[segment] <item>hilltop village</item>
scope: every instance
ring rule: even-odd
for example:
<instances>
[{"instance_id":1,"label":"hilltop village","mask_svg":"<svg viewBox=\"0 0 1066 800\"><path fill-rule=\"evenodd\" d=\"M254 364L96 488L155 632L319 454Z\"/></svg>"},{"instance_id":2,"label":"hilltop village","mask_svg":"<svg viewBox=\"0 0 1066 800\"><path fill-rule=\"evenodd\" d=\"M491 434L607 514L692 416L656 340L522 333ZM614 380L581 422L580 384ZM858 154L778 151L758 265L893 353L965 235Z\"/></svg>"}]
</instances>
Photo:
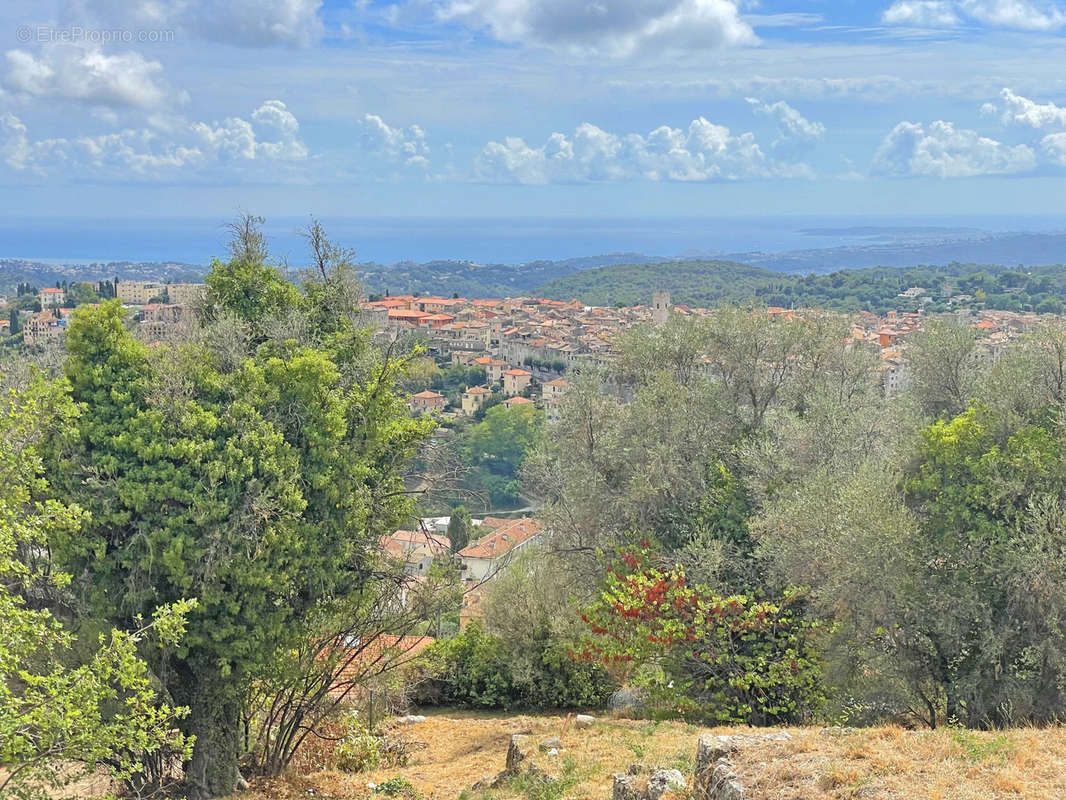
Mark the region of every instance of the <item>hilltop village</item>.
<instances>
[{"instance_id":1,"label":"hilltop village","mask_svg":"<svg viewBox=\"0 0 1066 800\"><path fill-rule=\"evenodd\" d=\"M487 385L470 387L454 399L441 392L425 390L412 397L412 411L472 415L492 397L493 388L503 393L506 403L536 402L551 419L558 413L558 403L568 384L562 375L580 365L613 359L615 338L622 332L640 324L664 325L670 314L693 317L713 315L714 310L671 304L669 293L654 294L651 305L612 308L588 306L575 299L567 302L540 298L475 299L404 295L370 301L363 305L379 335L415 333L432 356L452 364L483 368ZM883 387L890 397L907 386L906 348L908 336L922 328L926 313L891 311L882 316L865 311L854 315L848 342L879 352L882 362ZM973 327L978 334L978 354L993 361L1005 347L1047 315L997 310L956 311L957 324ZM784 321L806 311L769 306L762 312ZM916 286L900 294L903 299L922 289Z\"/></svg>"},{"instance_id":2,"label":"hilltop village","mask_svg":"<svg viewBox=\"0 0 1066 800\"><path fill-rule=\"evenodd\" d=\"M560 401L567 388L566 373L585 364L611 360L614 354L614 342L619 333L641 324L664 324L670 314L695 317L711 315L715 310L671 303L669 293L657 292L649 305L610 307L588 306L576 299L563 301L532 297L497 299L404 295L367 300L362 307L378 336L414 335L439 362L477 368L485 373L485 383L451 394L425 389L412 395L411 412L473 415L502 394L502 402L512 406L531 402L544 410L549 420L556 418ZM69 315L76 306L116 297L129 309L139 337L148 342L164 342L183 335L206 291L206 284L115 280L40 288L25 286L16 297L0 299L8 314L0 317L0 336L22 333L21 342L29 348L44 348L61 343ZM882 316L868 312L855 313L849 341L880 352L885 395L892 396L907 386L906 344L908 336L921 328L927 316L923 311L890 311ZM976 328L979 354L993 360L1010 343L1046 315L1000 310L961 310L953 313L959 324ZM784 320L805 311L768 306L763 312ZM902 307L925 290L913 286L899 294Z\"/></svg>"}]
</instances>

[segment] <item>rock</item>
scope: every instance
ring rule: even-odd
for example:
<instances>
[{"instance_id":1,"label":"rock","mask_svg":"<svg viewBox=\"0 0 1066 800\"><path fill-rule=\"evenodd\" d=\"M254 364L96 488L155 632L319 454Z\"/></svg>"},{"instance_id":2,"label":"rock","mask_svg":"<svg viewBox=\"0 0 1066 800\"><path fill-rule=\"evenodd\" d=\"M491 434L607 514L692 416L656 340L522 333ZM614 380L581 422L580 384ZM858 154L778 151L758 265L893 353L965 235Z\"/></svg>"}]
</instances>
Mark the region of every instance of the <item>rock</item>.
<instances>
[{"instance_id":1,"label":"rock","mask_svg":"<svg viewBox=\"0 0 1066 800\"><path fill-rule=\"evenodd\" d=\"M585 714L578 714L575 718L575 724L577 728L582 729L591 727L595 723L595 719L593 716Z\"/></svg>"},{"instance_id":2,"label":"rock","mask_svg":"<svg viewBox=\"0 0 1066 800\"><path fill-rule=\"evenodd\" d=\"M854 735L857 731L856 728L849 726L831 726L833 727L824 728L819 732L823 735L838 737Z\"/></svg>"},{"instance_id":3,"label":"rock","mask_svg":"<svg viewBox=\"0 0 1066 800\"><path fill-rule=\"evenodd\" d=\"M514 734L511 738L507 754L504 771L497 776L496 781L500 782L507 778L521 774L525 774L533 778L549 783L557 780L560 771L557 762L553 765L538 763L534 757L538 749L531 736L523 734ZM557 750L554 755L559 755Z\"/></svg>"},{"instance_id":4,"label":"rock","mask_svg":"<svg viewBox=\"0 0 1066 800\"><path fill-rule=\"evenodd\" d=\"M629 766L627 770L627 774L632 775L639 775L643 773L644 769L643 765L638 763L634 763Z\"/></svg>"},{"instance_id":5,"label":"rock","mask_svg":"<svg viewBox=\"0 0 1066 800\"><path fill-rule=\"evenodd\" d=\"M547 755L551 757L557 757L559 754L559 750L555 748L553 748L547 751Z\"/></svg>"},{"instance_id":6,"label":"rock","mask_svg":"<svg viewBox=\"0 0 1066 800\"><path fill-rule=\"evenodd\" d=\"M533 744L529 736L520 734L513 734L510 741L505 763L505 771L510 774L517 774L532 762Z\"/></svg>"},{"instance_id":7,"label":"rock","mask_svg":"<svg viewBox=\"0 0 1066 800\"><path fill-rule=\"evenodd\" d=\"M552 750L560 750L563 748L563 744L559 737L549 737L539 741L539 749L544 752Z\"/></svg>"},{"instance_id":8,"label":"rock","mask_svg":"<svg viewBox=\"0 0 1066 800\"><path fill-rule=\"evenodd\" d=\"M242 775L238 774L236 782L236 789L243 791L250 789L248 782Z\"/></svg>"},{"instance_id":9,"label":"rock","mask_svg":"<svg viewBox=\"0 0 1066 800\"><path fill-rule=\"evenodd\" d=\"M426 722L426 717L422 715L415 715L409 714L398 719L398 724L408 725L422 723Z\"/></svg>"},{"instance_id":10,"label":"rock","mask_svg":"<svg viewBox=\"0 0 1066 800\"><path fill-rule=\"evenodd\" d=\"M620 713L631 713L640 712L644 710L646 703L646 695L638 690L627 688L621 688L613 693L609 700L609 705L612 711Z\"/></svg>"},{"instance_id":11,"label":"rock","mask_svg":"<svg viewBox=\"0 0 1066 800\"><path fill-rule=\"evenodd\" d=\"M472 791L483 791L497 788L505 777L507 777L507 772L502 772L495 776L486 775L480 780L474 783L471 787Z\"/></svg>"},{"instance_id":12,"label":"rock","mask_svg":"<svg viewBox=\"0 0 1066 800\"><path fill-rule=\"evenodd\" d=\"M723 760L716 765L703 795L704 800L745 800L746 796L743 785L739 782L729 762ZM696 798L701 797L697 791Z\"/></svg>"},{"instance_id":13,"label":"rock","mask_svg":"<svg viewBox=\"0 0 1066 800\"><path fill-rule=\"evenodd\" d=\"M638 776L618 773L613 776L612 800L646 800L644 792L645 784L644 780Z\"/></svg>"},{"instance_id":14,"label":"rock","mask_svg":"<svg viewBox=\"0 0 1066 800\"><path fill-rule=\"evenodd\" d=\"M648 780L645 794L648 800L657 800L669 790L682 790L687 788L687 783L681 772L676 769L665 769L661 768L654 771Z\"/></svg>"},{"instance_id":15,"label":"rock","mask_svg":"<svg viewBox=\"0 0 1066 800\"><path fill-rule=\"evenodd\" d=\"M694 771L693 792L694 800L744 800L744 789L737 779L728 758L740 747L741 737L704 734L698 738Z\"/></svg>"},{"instance_id":16,"label":"rock","mask_svg":"<svg viewBox=\"0 0 1066 800\"><path fill-rule=\"evenodd\" d=\"M702 734L698 739L695 766L696 773L704 771L709 774L718 760L730 757L738 748L738 741L734 736Z\"/></svg>"},{"instance_id":17,"label":"rock","mask_svg":"<svg viewBox=\"0 0 1066 800\"><path fill-rule=\"evenodd\" d=\"M764 739L768 741L780 742L785 741L790 741L793 737L786 731L780 731L764 735Z\"/></svg>"}]
</instances>

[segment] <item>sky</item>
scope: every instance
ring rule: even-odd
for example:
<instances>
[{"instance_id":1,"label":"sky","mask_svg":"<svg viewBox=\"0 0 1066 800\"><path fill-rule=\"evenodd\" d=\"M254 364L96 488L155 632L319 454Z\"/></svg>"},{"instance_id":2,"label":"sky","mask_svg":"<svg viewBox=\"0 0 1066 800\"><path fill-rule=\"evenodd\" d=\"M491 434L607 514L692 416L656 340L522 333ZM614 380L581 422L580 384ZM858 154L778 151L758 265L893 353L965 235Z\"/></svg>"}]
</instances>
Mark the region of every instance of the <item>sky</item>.
<instances>
[{"instance_id":1,"label":"sky","mask_svg":"<svg viewBox=\"0 0 1066 800\"><path fill-rule=\"evenodd\" d=\"M581 217L842 214L1064 215L1066 206L1066 0L491 0L7 0L0 9L0 214L9 217L218 217L242 210L265 215L432 217Z\"/></svg>"}]
</instances>

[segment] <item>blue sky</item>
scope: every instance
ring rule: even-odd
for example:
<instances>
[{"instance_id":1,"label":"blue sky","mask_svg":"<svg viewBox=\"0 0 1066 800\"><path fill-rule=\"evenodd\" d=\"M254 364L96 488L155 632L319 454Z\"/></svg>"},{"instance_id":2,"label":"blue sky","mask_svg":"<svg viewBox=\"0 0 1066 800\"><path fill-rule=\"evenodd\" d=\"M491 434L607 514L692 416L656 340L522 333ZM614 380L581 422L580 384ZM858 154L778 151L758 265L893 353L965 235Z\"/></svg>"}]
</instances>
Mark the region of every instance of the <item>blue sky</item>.
<instances>
[{"instance_id":1,"label":"blue sky","mask_svg":"<svg viewBox=\"0 0 1066 800\"><path fill-rule=\"evenodd\" d=\"M375 216L567 216L811 214L1060 214L1066 208L1066 4L1045 0L449 0L231 0L64 0L5 3L0 11L0 178L8 216L229 216L237 208L270 215Z\"/></svg>"}]
</instances>

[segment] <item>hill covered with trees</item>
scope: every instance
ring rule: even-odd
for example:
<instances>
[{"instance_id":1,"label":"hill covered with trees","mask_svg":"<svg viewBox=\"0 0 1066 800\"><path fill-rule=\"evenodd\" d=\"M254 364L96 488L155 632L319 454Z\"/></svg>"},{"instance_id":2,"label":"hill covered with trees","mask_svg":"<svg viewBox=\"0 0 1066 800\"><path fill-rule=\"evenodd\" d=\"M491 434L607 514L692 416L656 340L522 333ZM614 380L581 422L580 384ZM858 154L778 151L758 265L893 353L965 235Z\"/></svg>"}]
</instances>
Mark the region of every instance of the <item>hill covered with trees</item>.
<instances>
[{"instance_id":1,"label":"hill covered with trees","mask_svg":"<svg viewBox=\"0 0 1066 800\"><path fill-rule=\"evenodd\" d=\"M956 263L940 266L889 267L841 270L827 274L793 275L727 261L684 261L678 262L608 266L579 272L541 285L535 293L553 299L577 298L591 305L630 305L650 302L653 291L670 291L673 303L701 307L756 301L770 306L823 308L847 312L866 310L880 313L923 305L932 312L974 306L1019 311L1031 310L1043 313L1061 313L1066 306L1066 266L1016 267ZM926 290L924 296L905 297L900 294L913 286Z\"/></svg>"}]
</instances>

